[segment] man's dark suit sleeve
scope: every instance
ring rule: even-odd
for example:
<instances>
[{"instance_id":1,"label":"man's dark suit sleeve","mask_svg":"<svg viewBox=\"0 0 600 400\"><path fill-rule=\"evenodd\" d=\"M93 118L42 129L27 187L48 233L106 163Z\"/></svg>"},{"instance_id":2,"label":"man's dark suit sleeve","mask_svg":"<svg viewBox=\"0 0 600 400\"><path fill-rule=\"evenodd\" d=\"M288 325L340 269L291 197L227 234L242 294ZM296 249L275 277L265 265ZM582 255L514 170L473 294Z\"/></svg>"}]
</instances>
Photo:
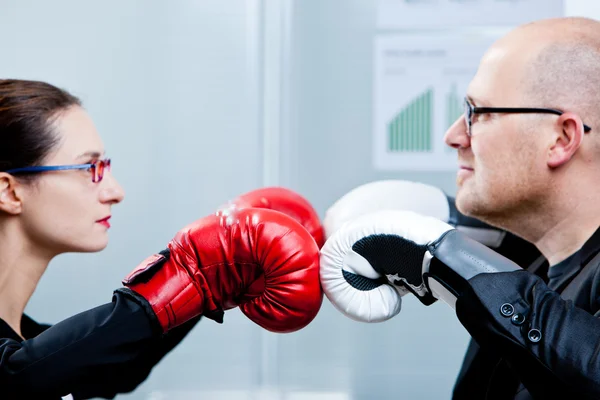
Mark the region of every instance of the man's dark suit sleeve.
<instances>
[{"instance_id":1,"label":"man's dark suit sleeve","mask_svg":"<svg viewBox=\"0 0 600 400\"><path fill-rule=\"evenodd\" d=\"M491 349L506 361L515 372L534 398L561 398L600 399L600 319L577 307L570 301L562 299L559 294L548 288L541 278L524 270L520 271L478 275L470 279L467 290L457 298L456 309L458 318L474 339L482 348Z\"/></svg>"},{"instance_id":2,"label":"man's dark suit sleeve","mask_svg":"<svg viewBox=\"0 0 600 400\"><path fill-rule=\"evenodd\" d=\"M149 306L144 300L123 292L116 292L111 302L73 316L49 328L34 338L21 342L11 339L0 339L0 391L3 398L52 398L72 394L77 399L97 397L112 398L119 393L130 392L143 382L157 362L185 337L191 328L198 322L198 317L163 336L159 326L149 313Z\"/></svg>"}]
</instances>

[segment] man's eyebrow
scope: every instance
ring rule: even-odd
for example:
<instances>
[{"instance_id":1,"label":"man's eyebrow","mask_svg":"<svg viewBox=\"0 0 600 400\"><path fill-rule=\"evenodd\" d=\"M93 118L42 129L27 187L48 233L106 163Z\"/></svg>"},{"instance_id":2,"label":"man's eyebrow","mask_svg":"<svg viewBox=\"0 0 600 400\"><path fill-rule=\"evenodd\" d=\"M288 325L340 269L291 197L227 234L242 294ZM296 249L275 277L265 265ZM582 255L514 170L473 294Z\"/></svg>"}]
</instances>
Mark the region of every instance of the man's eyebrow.
<instances>
[{"instance_id":1,"label":"man's eyebrow","mask_svg":"<svg viewBox=\"0 0 600 400\"><path fill-rule=\"evenodd\" d=\"M470 95L467 95L466 97L469 101L469 102L475 106L484 106L486 105L485 102L479 99L477 99Z\"/></svg>"},{"instance_id":2,"label":"man's eyebrow","mask_svg":"<svg viewBox=\"0 0 600 400\"><path fill-rule=\"evenodd\" d=\"M102 155L102 153L97 151L88 151L84 153L83 153L76 157L76 159L89 158L100 158Z\"/></svg>"}]
</instances>

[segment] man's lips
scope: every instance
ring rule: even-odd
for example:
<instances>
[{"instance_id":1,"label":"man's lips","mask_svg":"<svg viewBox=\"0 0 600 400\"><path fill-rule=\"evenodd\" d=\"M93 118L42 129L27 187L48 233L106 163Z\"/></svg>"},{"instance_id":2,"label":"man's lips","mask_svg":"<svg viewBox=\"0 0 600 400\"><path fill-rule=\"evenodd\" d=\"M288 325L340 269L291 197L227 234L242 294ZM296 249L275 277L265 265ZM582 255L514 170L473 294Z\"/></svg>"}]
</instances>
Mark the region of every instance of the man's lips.
<instances>
[{"instance_id":1,"label":"man's lips","mask_svg":"<svg viewBox=\"0 0 600 400\"><path fill-rule=\"evenodd\" d=\"M469 177L473 174L473 168L469 167L465 165L460 165L458 170L457 173L457 181L461 184Z\"/></svg>"}]
</instances>

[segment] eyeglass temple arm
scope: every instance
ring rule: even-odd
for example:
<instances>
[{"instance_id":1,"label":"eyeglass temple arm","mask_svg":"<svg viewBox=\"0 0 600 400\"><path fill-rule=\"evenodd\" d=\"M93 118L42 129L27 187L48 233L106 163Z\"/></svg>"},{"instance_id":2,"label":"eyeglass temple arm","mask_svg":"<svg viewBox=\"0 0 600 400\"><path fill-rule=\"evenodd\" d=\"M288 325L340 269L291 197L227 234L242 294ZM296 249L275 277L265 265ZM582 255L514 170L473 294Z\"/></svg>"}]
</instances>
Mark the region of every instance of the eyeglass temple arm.
<instances>
[{"instance_id":1,"label":"eyeglass temple arm","mask_svg":"<svg viewBox=\"0 0 600 400\"><path fill-rule=\"evenodd\" d=\"M492 107L473 107L473 113L549 113L557 115L561 115L564 113L562 111L554 109L536 108L514 108ZM589 132L593 128L583 123L584 132Z\"/></svg>"}]
</instances>

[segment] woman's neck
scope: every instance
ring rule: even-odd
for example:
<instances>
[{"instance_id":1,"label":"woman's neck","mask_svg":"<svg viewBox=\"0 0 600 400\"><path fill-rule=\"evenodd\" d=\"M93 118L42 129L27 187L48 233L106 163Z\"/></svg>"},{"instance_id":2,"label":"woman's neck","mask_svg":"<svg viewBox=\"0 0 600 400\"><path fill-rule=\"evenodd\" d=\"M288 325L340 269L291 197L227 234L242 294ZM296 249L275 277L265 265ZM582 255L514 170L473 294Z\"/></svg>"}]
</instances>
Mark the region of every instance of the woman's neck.
<instances>
[{"instance_id":1,"label":"woman's neck","mask_svg":"<svg viewBox=\"0 0 600 400\"><path fill-rule=\"evenodd\" d=\"M0 225L0 318L6 322L18 335L22 337L21 328L21 321L24 311L52 257L41 253L20 231L17 227L9 223Z\"/></svg>"}]
</instances>

